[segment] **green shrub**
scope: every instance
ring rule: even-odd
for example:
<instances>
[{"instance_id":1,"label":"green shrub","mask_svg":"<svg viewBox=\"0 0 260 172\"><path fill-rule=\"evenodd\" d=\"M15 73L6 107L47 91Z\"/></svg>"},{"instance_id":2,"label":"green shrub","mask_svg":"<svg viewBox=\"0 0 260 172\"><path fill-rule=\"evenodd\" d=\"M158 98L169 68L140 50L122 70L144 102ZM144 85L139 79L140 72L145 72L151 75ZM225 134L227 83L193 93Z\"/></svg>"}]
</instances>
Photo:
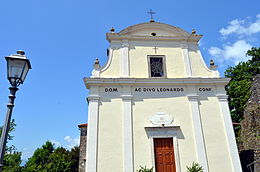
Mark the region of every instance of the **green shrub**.
<instances>
[{"instance_id":1,"label":"green shrub","mask_svg":"<svg viewBox=\"0 0 260 172\"><path fill-rule=\"evenodd\" d=\"M187 172L203 172L203 170L202 166L201 166L197 163L195 163L193 162L191 167L186 166L187 168Z\"/></svg>"},{"instance_id":2,"label":"green shrub","mask_svg":"<svg viewBox=\"0 0 260 172\"><path fill-rule=\"evenodd\" d=\"M153 172L153 167L151 168L150 169L145 166L145 167L140 166L140 169L136 171L139 172Z\"/></svg>"}]
</instances>

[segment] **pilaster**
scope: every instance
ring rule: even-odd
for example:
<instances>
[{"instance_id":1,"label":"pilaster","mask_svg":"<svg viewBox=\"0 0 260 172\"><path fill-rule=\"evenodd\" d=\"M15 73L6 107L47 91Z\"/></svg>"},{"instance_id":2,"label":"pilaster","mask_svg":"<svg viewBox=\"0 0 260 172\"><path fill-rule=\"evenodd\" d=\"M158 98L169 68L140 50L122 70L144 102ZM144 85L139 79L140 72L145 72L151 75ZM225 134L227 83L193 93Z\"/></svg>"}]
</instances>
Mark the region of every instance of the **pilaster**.
<instances>
[{"instance_id":1,"label":"pilaster","mask_svg":"<svg viewBox=\"0 0 260 172\"><path fill-rule=\"evenodd\" d=\"M122 77L129 77L129 45L128 41L124 41L122 42L121 55L121 67Z\"/></svg>"},{"instance_id":2,"label":"pilaster","mask_svg":"<svg viewBox=\"0 0 260 172\"><path fill-rule=\"evenodd\" d=\"M88 127L87 134L88 132L87 139L87 145L86 156L87 154L86 161L86 171L89 172L97 172L97 157L98 133L98 128L99 110L99 96L89 96L88 99Z\"/></svg>"},{"instance_id":3,"label":"pilaster","mask_svg":"<svg viewBox=\"0 0 260 172\"><path fill-rule=\"evenodd\" d=\"M188 46L188 45L183 43L182 46L182 52L184 59L185 66L186 76L192 76L192 75L191 60L189 55Z\"/></svg>"},{"instance_id":4,"label":"pilaster","mask_svg":"<svg viewBox=\"0 0 260 172\"><path fill-rule=\"evenodd\" d=\"M124 172L134 172L134 168L133 151L133 131L132 112L132 102L131 87L129 86L125 86L123 87L124 95L120 96L122 97L123 108L123 132L124 144L123 148L124 158Z\"/></svg>"},{"instance_id":5,"label":"pilaster","mask_svg":"<svg viewBox=\"0 0 260 172\"><path fill-rule=\"evenodd\" d=\"M203 135L203 131L202 127L201 118L199 107L199 103L198 98L200 97L196 95L192 96L188 96L188 98L190 103L191 111L193 126L195 140L195 144L197 153L197 159L199 164L202 165L203 168L205 172L209 172L207 158L206 153L206 149Z\"/></svg>"},{"instance_id":6,"label":"pilaster","mask_svg":"<svg viewBox=\"0 0 260 172\"><path fill-rule=\"evenodd\" d=\"M224 127L227 140L228 144L230 157L232 164L233 168L233 172L242 172L240 160L239 156L236 142L235 137L234 131L229 108L227 98L229 97L226 95L217 95L219 102L220 109L222 117L224 123Z\"/></svg>"}]
</instances>

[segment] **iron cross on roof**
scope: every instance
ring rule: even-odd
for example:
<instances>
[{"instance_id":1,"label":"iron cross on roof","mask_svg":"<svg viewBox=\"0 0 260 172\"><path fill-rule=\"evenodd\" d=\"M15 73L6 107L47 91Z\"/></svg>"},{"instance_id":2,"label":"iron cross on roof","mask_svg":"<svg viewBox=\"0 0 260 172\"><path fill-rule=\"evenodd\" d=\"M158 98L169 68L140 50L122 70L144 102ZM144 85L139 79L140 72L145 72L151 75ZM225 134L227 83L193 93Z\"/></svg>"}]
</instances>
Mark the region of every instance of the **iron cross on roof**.
<instances>
[{"instance_id":1,"label":"iron cross on roof","mask_svg":"<svg viewBox=\"0 0 260 172\"><path fill-rule=\"evenodd\" d=\"M153 9L150 9L150 11L146 12L151 15L151 17L150 22L154 22L153 15L153 14L157 13L151 10Z\"/></svg>"}]
</instances>

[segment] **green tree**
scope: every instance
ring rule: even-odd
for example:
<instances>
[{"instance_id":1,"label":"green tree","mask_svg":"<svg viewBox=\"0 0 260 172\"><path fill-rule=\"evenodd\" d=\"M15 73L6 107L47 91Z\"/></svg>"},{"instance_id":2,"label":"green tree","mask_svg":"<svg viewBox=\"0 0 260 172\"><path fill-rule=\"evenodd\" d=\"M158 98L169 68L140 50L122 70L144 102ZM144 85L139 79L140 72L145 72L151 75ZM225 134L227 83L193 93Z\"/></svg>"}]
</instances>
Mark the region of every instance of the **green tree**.
<instances>
[{"instance_id":1,"label":"green tree","mask_svg":"<svg viewBox=\"0 0 260 172\"><path fill-rule=\"evenodd\" d=\"M22 162L21 159L21 152L13 152L11 153L6 153L4 156L4 161L3 172L20 172L22 171L21 162Z\"/></svg>"},{"instance_id":2,"label":"green tree","mask_svg":"<svg viewBox=\"0 0 260 172\"><path fill-rule=\"evenodd\" d=\"M15 125L15 121L13 118L10 123L10 128L8 132L7 141L6 152L10 152L15 150L15 149L14 145L9 146L8 143L8 141L13 140L14 136L11 135L12 132L15 131L16 123ZM1 137L3 127L2 125L0 128L0 135Z\"/></svg>"},{"instance_id":3,"label":"green tree","mask_svg":"<svg viewBox=\"0 0 260 172\"><path fill-rule=\"evenodd\" d=\"M70 150L71 167L73 172L77 172L78 171L79 161L79 146L76 146Z\"/></svg>"},{"instance_id":4,"label":"green tree","mask_svg":"<svg viewBox=\"0 0 260 172\"><path fill-rule=\"evenodd\" d=\"M50 160L48 166L47 164L48 171L53 172L72 172L71 164L72 164L70 156L70 151L67 150L62 147L59 147L50 155L49 160Z\"/></svg>"},{"instance_id":5,"label":"green tree","mask_svg":"<svg viewBox=\"0 0 260 172\"><path fill-rule=\"evenodd\" d=\"M68 150L62 147L55 148L53 143L52 143L48 141L40 148L36 149L32 157L28 159L28 160L24 167L23 172L77 172L78 170L79 152L79 148L75 147L70 150Z\"/></svg>"},{"instance_id":6,"label":"green tree","mask_svg":"<svg viewBox=\"0 0 260 172\"><path fill-rule=\"evenodd\" d=\"M252 58L252 62L253 61L259 62L260 58L260 46L259 48L253 47L252 49L247 51L246 55L249 56L253 57Z\"/></svg>"},{"instance_id":7,"label":"green tree","mask_svg":"<svg viewBox=\"0 0 260 172\"><path fill-rule=\"evenodd\" d=\"M232 121L234 122L238 122L238 123L243 119L243 115L244 109L249 98L251 94L250 90L252 83L252 77L257 74L259 74L260 65L259 61L260 57L260 48L251 48L253 49L247 51L246 55L252 57L252 59L247 61L248 62L240 62L239 64L234 67L228 67L228 68L225 72L225 77L230 78L232 79L230 81L226 88L227 92L229 96L229 105L231 112Z\"/></svg>"},{"instance_id":8,"label":"green tree","mask_svg":"<svg viewBox=\"0 0 260 172\"><path fill-rule=\"evenodd\" d=\"M25 167L23 171L28 172L49 172L46 170L48 170L47 166L49 162L50 156L54 151L54 146L51 142L47 141L41 148L36 149L32 157L28 159L27 164L26 162Z\"/></svg>"},{"instance_id":9,"label":"green tree","mask_svg":"<svg viewBox=\"0 0 260 172\"><path fill-rule=\"evenodd\" d=\"M13 145L8 145L8 142L11 140L13 140L14 136L11 135L11 134L15 129L16 124L14 119L12 119L10 123L10 128L8 132L7 140L7 144L4 157L3 164L3 172L20 172L22 170L21 163L21 152L17 152L15 146ZM0 130L0 137L2 133L2 131L3 125L2 127L1 125Z\"/></svg>"}]
</instances>

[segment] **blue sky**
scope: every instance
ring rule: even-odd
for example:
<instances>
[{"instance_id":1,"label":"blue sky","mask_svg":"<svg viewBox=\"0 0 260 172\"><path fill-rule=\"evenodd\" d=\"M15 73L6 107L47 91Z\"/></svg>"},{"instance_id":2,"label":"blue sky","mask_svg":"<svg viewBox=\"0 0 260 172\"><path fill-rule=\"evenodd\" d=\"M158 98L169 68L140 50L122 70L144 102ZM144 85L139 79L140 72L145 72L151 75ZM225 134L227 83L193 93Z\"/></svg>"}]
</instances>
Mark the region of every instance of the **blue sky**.
<instances>
[{"instance_id":1,"label":"blue sky","mask_svg":"<svg viewBox=\"0 0 260 172\"><path fill-rule=\"evenodd\" d=\"M159 1L147 0L139 1L135 0L129 1L109 0L111 1L65 0L1 0L0 5L0 105L0 125L4 123L9 91L9 84L6 78L6 62L4 57L13 54L19 49L25 50L26 54L31 61L32 69L29 73L24 84L19 87L13 115L17 125L14 139L11 143L15 145L18 150L24 153L23 160L32 154L34 150L48 140L52 141L59 145L69 148L78 142L79 132L76 125L87 122L87 105L86 101L87 93L82 78L90 75L94 59L98 57L103 65L106 60L106 50L108 43L105 39L105 34L112 26L119 31L131 25L149 21L148 10L152 9L157 13L154 17L156 21L173 25L181 28L189 32L194 28L198 34L204 35L200 43L202 54L207 64L212 57L219 66L219 70L222 74L228 65L232 66L242 60L246 60L244 54L249 47L260 45L260 0L247 1L237 0L201 1L203 0L192 1L184 0L180 1L172 0L163 0Z\"/></svg>"}]
</instances>

